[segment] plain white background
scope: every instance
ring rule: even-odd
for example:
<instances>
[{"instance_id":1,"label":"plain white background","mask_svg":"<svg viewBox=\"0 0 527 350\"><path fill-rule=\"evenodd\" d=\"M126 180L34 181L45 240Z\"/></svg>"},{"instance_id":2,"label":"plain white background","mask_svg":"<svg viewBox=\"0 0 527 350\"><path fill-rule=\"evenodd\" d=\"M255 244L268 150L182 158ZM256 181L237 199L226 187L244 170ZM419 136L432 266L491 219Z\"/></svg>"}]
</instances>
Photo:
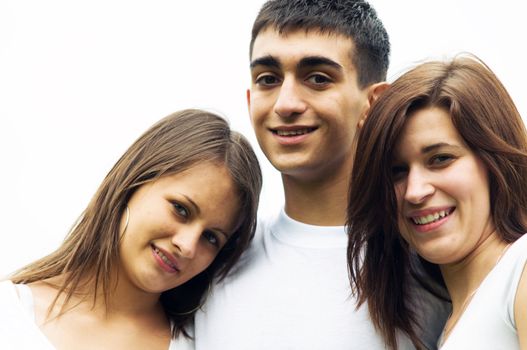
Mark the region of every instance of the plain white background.
<instances>
[{"instance_id":1,"label":"plain white background","mask_svg":"<svg viewBox=\"0 0 527 350\"><path fill-rule=\"evenodd\" d=\"M251 25L263 0L227 1L185 1L167 0L145 1L0 0L0 277L49 252L59 245L70 227L86 205L106 173L129 145L155 121L177 110L185 108L205 108L226 116L235 130L243 132L257 148L247 112L245 92L249 85L248 52ZM527 30L522 1L466 0L425 1L421 0L371 0L390 35L392 47L389 81L411 66L427 58L447 58L461 51L472 52L487 62L508 89L522 115L526 117L527 105L523 85L527 76L524 65L526 54L524 34ZM258 150L265 177L260 213L265 216L280 209L283 201L280 177Z\"/></svg>"}]
</instances>

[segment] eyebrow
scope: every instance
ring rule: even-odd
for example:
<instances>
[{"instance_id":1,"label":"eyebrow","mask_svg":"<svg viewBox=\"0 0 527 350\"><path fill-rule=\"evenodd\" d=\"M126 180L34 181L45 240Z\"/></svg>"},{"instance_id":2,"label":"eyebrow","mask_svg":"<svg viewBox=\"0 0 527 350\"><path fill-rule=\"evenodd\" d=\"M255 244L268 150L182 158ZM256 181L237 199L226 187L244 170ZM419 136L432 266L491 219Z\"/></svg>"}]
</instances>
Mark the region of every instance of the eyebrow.
<instances>
[{"instance_id":1,"label":"eyebrow","mask_svg":"<svg viewBox=\"0 0 527 350\"><path fill-rule=\"evenodd\" d=\"M307 56L309 57L302 58L298 64L297 65L297 69L300 69L310 67L319 66L323 65L332 67L338 70L342 70L343 68L340 64L326 57L322 56Z\"/></svg>"},{"instance_id":2,"label":"eyebrow","mask_svg":"<svg viewBox=\"0 0 527 350\"><path fill-rule=\"evenodd\" d=\"M257 66L263 66L276 68L278 69L282 67L281 63L277 59L270 55L269 55L254 59L250 64L250 68L252 69Z\"/></svg>"},{"instance_id":3,"label":"eyebrow","mask_svg":"<svg viewBox=\"0 0 527 350\"><path fill-rule=\"evenodd\" d=\"M183 194L183 195L188 201L192 206L198 215L200 213L200 209L198 205L189 197L187 195ZM231 237L226 232L221 229L216 227L217 228L212 228L209 230L213 230L218 232L222 234L227 240Z\"/></svg>"},{"instance_id":4,"label":"eyebrow","mask_svg":"<svg viewBox=\"0 0 527 350\"><path fill-rule=\"evenodd\" d=\"M446 147L454 147L456 148L460 146L458 146L442 142L441 142L439 143L438 143L423 147L421 150L422 153L428 153L435 150L439 148Z\"/></svg>"},{"instance_id":5,"label":"eyebrow","mask_svg":"<svg viewBox=\"0 0 527 350\"><path fill-rule=\"evenodd\" d=\"M322 56L308 56L301 59L298 63L296 67L297 70L312 67L326 65L324 66L329 66L340 71L343 69L342 65L326 57ZM254 59L250 64L251 70L257 66L263 66L275 68L280 69L282 65L279 60L274 57L269 55Z\"/></svg>"}]
</instances>

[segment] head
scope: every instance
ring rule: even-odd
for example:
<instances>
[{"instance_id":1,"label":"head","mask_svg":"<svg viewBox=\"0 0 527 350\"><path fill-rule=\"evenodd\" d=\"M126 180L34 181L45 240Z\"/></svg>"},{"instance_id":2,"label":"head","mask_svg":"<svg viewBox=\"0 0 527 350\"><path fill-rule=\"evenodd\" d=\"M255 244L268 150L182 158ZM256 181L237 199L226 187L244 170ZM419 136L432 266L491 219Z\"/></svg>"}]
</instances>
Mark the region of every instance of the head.
<instances>
[{"instance_id":1,"label":"head","mask_svg":"<svg viewBox=\"0 0 527 350\"><path fill-rule=\"evenodd\" d=\"M377 82L385 81L389 63L390 45L388 35L374 8L366 1L356 0L269 0L262 7L253 24L250 46L250 56L252 60L255 40L260 33L266 29L272 28L282 35L298 31L332 34L339 34L350 40L354 44L350 47L349 56L357 71L358 86L362 88Z\"/></svg>"},{"instance_id":2,"label":"head","mask_svg":"<svg viewBox=\"0 0 527 350\"><path fill-rule=\"evenodd\" d=\"M394 326L408 330L384 312L385 307L393 309L396 296L406 298L406 292L402 281L409 267L409 246L401 237L399 228L406 232L412 211L417 212L415 220L423 223L429 220L419 209L436 203L446 203L445 208L434 207L441 218L450 215L458 220L462 213L466 219L479 210L485 213L483 219L491 226L481 225L481 230L492 229L506 242L513 242L526 230L527 186L524 181L527 171L527 142L526 131L521 118L511 98L501 83L488 67L476 58L459 56L448 62L430 62L422 64L398 78L374 105L359 137L351 182L348 211L350 245L348 253L352 281L357 284L370 305L375 320L392 345L396 336L390 330ZM361 271L358 259L359 250L366 245L366 263ZM381 285L393 287L394 296L381 295ZM421 228L431 230L445 219L441 219ZM409 303L402 304L400 314L408 314ZM438 264L442 258L431 256Z\"/></svg>"},{"instance_id":3,"label":"head","mask_svg":"<svg viewBox=\"0 0 527 350\"><path fill-rule=\"evenodd\" d=\"M262 179L257 159L249 144L243 136L231 130L224 119L214 114L199 110L183 110L164 118L149 129L129 148L109 172L85 211L61 247L55 253L32 266L33 278L21 278L25 283L68 272L67 286L74 288L80 281L85 282L86 276L90 276L90 282L104 290L107 299L114 282L111 278L120 258L120 247L123 236L123 221L133 223L137 198L168 182L193 186L197 175L203 175L203 166L208 170L217 170L219 187L233 190L234 206L227 205L226 213L234 216L223 225L225 231L229 230L227 239L221 238L221 246L213 262L203 271L185 283L171 290L164 291L160 298L177 331L193 316L185 312L197 308L214 277L224 278L249 243L255 231L257 206ZM173 206L176 214L183 215L182 204ZM204 239L213 239L209 231ZM218 209L221 203L216 203ZM222 232L212 232L218 235Z\"/></svg>"},{"instance_id":4,"label":"head","mask_svg":"<svg viewBox=\"0 0 527 350\"><path fill-rule=\"evenodd\" d=\"M272 164L284 174L314 180L324 179L344 172L349 176L353 151L353 141L358 124L365 116L371 103L382 91L386 85L384 81L388 65L389 41L385 30L372 7L364 1L279 1L268 1L262 8L254 23L251 44L251 89L247 92L249 111L258 141L263 151Z\"/></svg>"}]
</instances>

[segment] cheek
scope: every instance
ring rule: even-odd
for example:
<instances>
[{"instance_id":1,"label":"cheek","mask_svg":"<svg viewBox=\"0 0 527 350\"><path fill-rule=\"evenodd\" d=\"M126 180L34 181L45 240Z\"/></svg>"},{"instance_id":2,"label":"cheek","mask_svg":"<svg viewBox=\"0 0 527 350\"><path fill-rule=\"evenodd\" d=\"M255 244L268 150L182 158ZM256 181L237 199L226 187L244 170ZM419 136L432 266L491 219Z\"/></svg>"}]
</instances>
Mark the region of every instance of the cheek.
<instances>
[{"instance_id":1,"label":"cheek","mask_svg":"<svg viewBox=\"0 0 527 350\"><path fill-rule=\"evenodd\" d=\"M196 275L208 268L212 262L213 262L217 255L217 251L214 251L214 249L203 248L198 252L197 257L194 261L194 270Z\"/></svg>"},{"instance_id":2,"label":"cheek","mask_svg":"<svg viewBox=\"0 0 527 350\"><path fill-rule=\"evenodd\" d=\"M404 203L404 196L406 188L405 184L401 181L399 181L393 186L398 208L397 208L399 212L403 209L402 207Z\"/></svg>"},{"instance_id":3,"label":"cheek","mask_svg":"<svg viewBox=\"0 0 527 350\"><path fill-rule=\"evenodd\" d=\"M397 214L398 222L400 223L406 220L404 220L403 216L405 201L404 196L405 198L406 185L402 182L400 182L394 185L394 191L397 208Z\"/></svg>"},{"instance_id":4,"label":"cheek","mask_svg":"<svg viewBox=\"0 0 527 350\"><path fill-rule=\"evenodd\" d=\"M398 226L399 232L402 238L408 243L412 246L414 246L412 243L412 238L411 234L410 223L399 215L398 220Z\"/></svg>"},{"instance_id":5,"label":"cheek","mask_svg":"<svg viewBox=\"0 0 527 350\"><path fill-rule=\"evenodd\" d=\"M251 95L251 98L249 108L250 117L253 125L260 123L263 119L265 115L271 108L268 97L266 98L260 94L256 93Z\"/></svg>"},{"instance_id":6,"label":"cheek","mask_svg":"<svg viewBox=\"0 0 527 350\"><path fill-rule=\"evenodd\" d=\"M404 198L405 188L403 183L399 183L394 186L394 190L396 198L397 210L397 219L398 229L400 234L405 241L411 242L411 237L410 233L411 231L410 224L407 218L403 215L404 203Z\"/></svg>"}]
</instances>

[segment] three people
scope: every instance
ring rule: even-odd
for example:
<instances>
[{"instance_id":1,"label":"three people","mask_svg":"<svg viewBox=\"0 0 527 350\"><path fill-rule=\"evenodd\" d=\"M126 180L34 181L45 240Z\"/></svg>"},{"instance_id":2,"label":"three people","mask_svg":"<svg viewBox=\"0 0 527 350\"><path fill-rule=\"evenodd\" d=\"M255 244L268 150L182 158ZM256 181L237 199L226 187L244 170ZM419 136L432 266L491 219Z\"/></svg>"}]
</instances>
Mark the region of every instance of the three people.
<instances>
[{"instance_id":1,"label":"three people","mask_svg":"<svg viewBox=\"0 0 527 350\"><path fill-rule=\"evenodd\" d=\"M365 1L350 0L338 1L270 0L263 5L253 25L250 52L251 85L247 93L250 116L257 140L265 155L282 176L286 205L277 217L259 222L255 240L232 274L216 287L203 309L196 314L195 331L196 348L200 350L219 349L378 349L384 347L384 341L370 320L366 306L356 309L356 300L351 295L346 264L347 237L345 228L348 186L355 151L354 139L358 126L367 115L370 105L387 86L385 82L390 50L388 35L374 9ZM423 331L419 335L432 349L447 315L446 307L415 283L413 298L427 298L420 319ZM412 348L411 340L401 335L402 348Z\"/></svg>"},{"instance_id":2,"label":"three people","mask_svg":"<svg viewBox=\"0 0 527 350\"><path fill-rule=\"evenodd\" d=\"M264 5L254 25L251 46L251 89L247 92L251 118L259 143L271 163L282 173L286 202L278 218L260 223L255 242L231 276L224 278L248 244L252 234L261 177L254 155L236 134L224 127L217 133L202 128L218 118L202 112L188 111L174 117L197 123L174 129L162 122L134 145L113 169L66 242L57 252L20 271L1 286L3 292L24 300L34 300L35 309L27 308L44 334L57 348L74 345L138 348L168 348L171 336L183 335L197 310L196 347L200 349L273 348L382 348L385 343L402 348L433 347L444 320L444 306L416 286L412 249L447 271L465 248L450 256L446 249L455 239L422 239L421 231L431 232L463 211L456 205L462 189L485 188L489 210L498 194L493 192L494 180L502 184L498 192L509 190L507 176L493 179L484 158L469 145L455 123L445 123L445 103L415 106L403 113L409 121L398 121L399 134L377 144L362 136L350 192L349 217L351 271L359 302L368 304L357 310L348 283L346 265L346 197L355 151L354 136L373 102L384 91L389 52L389 39L373 8L363 1L326 2L324 7L302 1L272 0ZM409 221L399 221L398 210L416 205L407 194L409 173L426 169L445 181L444 166L458 162L449 152L439 152L431 163L425 163L420 145L427 125L434 125L433 132L446 137L438 147L453 144L466 156L478 181L461 177L458 169L449 180L466 181L445 192L452 201L430 209L414 209ZM426 285L445 282L455 305L443 338L445 349L462 323L456 321L479 293L477 279L468 273L441 278L435 265L424 264L431 274L421 282ZM509 236L482 230L482 237L493 237L483 255L497 267L520 249L507 245L523 234L523 212L507 226ZM496 204L501 214L525 205L514 196ZM509 165L523 162L523 145L497 149L515 159ZM224 279L207 304L201 307L213 279ZM378 141L391 131L391 124L380 124ZM485 210L484 200L467 195L470 202ZM28 326L25 316L18 314L12 325ZM377 153L391 141L387 158ZM364 154L373 155L377 167L365 167L370 160ZM234 143L246 151L229 153ZM24 341L39 337L43 334L33 331ZM459 284L470 292L453 292ZM524 134L522 122L512 128ZM220 140L229 144L199 145ZM372 117L384 113L375 106ZM366 122L371 137L374 122ZM516 327L525 322L519 312ZM498 226L494 219L481 222ZM413 80L407 89L421 85ZM366 264L360 259L364 248ZM424 121L425 127L410 121Z\"/></svg>"},{"instance_id":3,"label":"three people","mask_svg":"<svg viewBox=\"0 0 527 350\"><path fill-rule=\"evenodd\" d=\"M25 267L0 284L0 340L1 348L76 349L172 349L176 347L174 338L185 335L196 311L204 302L214 280L225 276L249 244L255 230L257 206L262 180L257 158L245 138L230 129L226 121L217 115L199 110L185 110L166 117L146 131L124 154L111 170L62 245L53 253Z\"/></svg>"},{"instance_id":4,"label":"three people","mask_svg":"<svg viewBox=\"0 0 527 350\"><path fill-rule=\"evenodd\" d=\"M399 345L395 334L401 329L412 338L416 346L423 346L416 334L419 328L415 321L415 313L419 305L409 298L407 279L414 274L413 251L418 253L429 275L447 288L453 307L438 343L440 349L514 349L527 348L527 237L523 235L527 230L527 134L521 118L511 98L499 80L485 64L473 57L459 56L448 62L430 62L422 64L403 75L377 100L359 136L351 183L348 212L349 251L348 255L351 279L360 303L367 303L372 319L392 349Z\"/></svg>"}]
</instances>

